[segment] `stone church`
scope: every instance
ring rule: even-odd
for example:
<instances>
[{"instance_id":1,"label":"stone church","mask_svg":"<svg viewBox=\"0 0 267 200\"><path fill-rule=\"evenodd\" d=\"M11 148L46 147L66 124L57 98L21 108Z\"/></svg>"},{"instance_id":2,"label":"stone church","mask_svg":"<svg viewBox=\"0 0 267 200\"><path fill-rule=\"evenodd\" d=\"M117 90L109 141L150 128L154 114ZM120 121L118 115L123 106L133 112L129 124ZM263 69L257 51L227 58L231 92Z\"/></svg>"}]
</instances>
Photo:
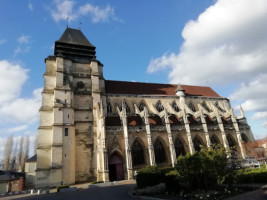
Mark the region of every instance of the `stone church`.
<instances>
[{"instance_id":1,"label":"stone church","mask_svg":"<svg viewBox=\"0 0 267 200\"><path fill-rule=\"evenodd\" d=\"M42 93L42 105L40 109L40 125L38 131L36 186L50 186L62 184L73 184L78 182L95 181L111 181L133 178L133 171L148 165L173 166L178 156L200 150L201 145L205 146L220 143L226 148L235 146L237 154L241 157L245 158L244 142L255 141L241 107L239 116L235 115L228 98L222 97L209 87L199 86L148 83L107 80L103 77L103 64L96 57L96 47L92 45L80 30L67 28L59 40L55 42L54 54L45 58L46 68L44 75L44 87Z\"/></svg>"}]
</instances>

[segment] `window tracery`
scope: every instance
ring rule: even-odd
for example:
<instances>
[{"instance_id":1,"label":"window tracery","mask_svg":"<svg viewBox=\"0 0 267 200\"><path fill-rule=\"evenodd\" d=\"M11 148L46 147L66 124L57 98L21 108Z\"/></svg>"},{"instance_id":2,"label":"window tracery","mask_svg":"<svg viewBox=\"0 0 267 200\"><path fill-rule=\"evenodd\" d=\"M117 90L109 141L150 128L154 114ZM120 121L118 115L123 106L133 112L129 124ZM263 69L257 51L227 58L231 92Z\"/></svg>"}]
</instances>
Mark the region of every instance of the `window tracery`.
<instances>
[{"instance_id":1,"label":"window tracery","mask_svg":"<svg viewBox=\"0 0 267 200\"><path fill-rule=\"evenodd\" d=\"M172 103L172 108L177 112L179 112L179 108L175 101Z\"/></svg>"},{"instance_id":2,"label":"window tracery","mask_svg":"<svg viewBox=\"0 0 267 200\"><path fill-rule=\"evenodd\" d=\"M194 107L193 103L190 102L189 104L189 108L194 112L196 112L195 105Z\"/></svg>"},{"instance_id":3,"label":"window tracery","mask_svg":"<svg viewBox=\"0 0 267 200\"><path fill-rule=\"evenodd\" d=\"M218 139L215 135L212 135L211 139L210 137L211 144L216 145L220 143Z\"/></svg>"},{"instance_id":4,"label":"window tracery","mask_svg":"<svg viewBox=\"0 0 267 200\"><path fill-rule=\"evenodd\" d=\"M161 101L158 101L156 105L156 109L160 112L162 112L164 110L164 106L162 105Z\"/></svg>"},{"instance_id":5,"label":"window tracery","mask_svg":"<svg viewBox=\"0 0 267 200\"><path fill-rule=\"evenodd\" d=\"M144 150L143 146L140 141L136 139L133 144L132 147L132 156L133 166L143 164L145 164L144 155Z\"/></svg>"},{"instance_id":6,"label":"window tracery","mask_svg":"<svg viewBox=\"0 0 267 200\"><path fill-rule=\"evenodd\" d=\"M243 133L242 132L241 137L244 143L245 141L245 143L249 142L249 140L247 136Z\"/></svg>"},{"instance_id":7,"label":"window tracery","mask_svg":"<svg viewBox=\"0 0 267 200\"><path fill-rule=\"evenodd\" d=\"M185 155L185 150L183 145L180 139L178 138L177 138L174 145L175 147L176 155L177 159L180 155Z\"/></svg>"},{"instance_id":8,"label":"window tracery","mask_svg":"<svg viewBox=\"0 0 267 200\"><path fill-rule=\"evenodd\" d=\"M126 113L130 113L130 109L126 101L124 101L125 109L126 109Z\"/></svg>"},{"instance_id":9,"label":"window tracery","mask_svg":"<svg viewBox=\"0 0 267 200\"><path fill-rule=\"evenodd\" d=\"M162 163L166 161L164 146L160 139L158 138L157 138L154 144L155 159L156 163Z\"/></svg>"},{"instance_id":10,"label":"window tracery","mask_svg":"<svg viewBox=\"0 0 267 200\"><path fill-rule=\"evenodd\" d=\"M142 101L139 105L139 110L142 111L143 111L146 106L146 104Z\"/></svg>"},{"instance_id":11,"label":"window tracery","mask_svg":"<svg viewBox=\"0 0 267 200\"><path fill-rule=\"evenodd\" d=\"M195 150L196 151L200 151L201 150L201 146L203 145L201 141L198 137L195 137L193 141L194 146Z\"/></svg>"}]
</instances>

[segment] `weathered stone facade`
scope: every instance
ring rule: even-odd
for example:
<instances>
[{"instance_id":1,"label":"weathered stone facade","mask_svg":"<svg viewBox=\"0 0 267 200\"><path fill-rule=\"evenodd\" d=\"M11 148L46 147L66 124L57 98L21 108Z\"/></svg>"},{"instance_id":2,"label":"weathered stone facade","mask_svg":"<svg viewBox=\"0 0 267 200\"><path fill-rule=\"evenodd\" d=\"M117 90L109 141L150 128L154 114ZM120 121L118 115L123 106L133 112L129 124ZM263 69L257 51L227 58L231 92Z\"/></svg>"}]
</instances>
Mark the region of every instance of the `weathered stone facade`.
<instances>
[{"instance_id":1,"label":"weathered stone facade","mask_svg":"<svg viewBox=\"0 0 267 200\"><path fill-rule=\"evenodd\" d=\"M230 146L236 146L238 154L244 158L243 142L255 141L241 109L241 116L235 115L228 99L220 96L209 87L162 84L106 81L103 76L103 65L95 58L95 48L84 36L80 30L67 28L63 35L55 44L55 55L46 58L46 71L44 75L44 88L42 94L42 106L40 110L40 123L38 137L36 180L37 186L65 184L95 180L104 181L133 178L133 171L147 165L174 166L176 158L180 155L188 152L192 154L198 149L200 145L209 146L213 143L222 143L226 149Z\"/></svg>"}]
</instances>

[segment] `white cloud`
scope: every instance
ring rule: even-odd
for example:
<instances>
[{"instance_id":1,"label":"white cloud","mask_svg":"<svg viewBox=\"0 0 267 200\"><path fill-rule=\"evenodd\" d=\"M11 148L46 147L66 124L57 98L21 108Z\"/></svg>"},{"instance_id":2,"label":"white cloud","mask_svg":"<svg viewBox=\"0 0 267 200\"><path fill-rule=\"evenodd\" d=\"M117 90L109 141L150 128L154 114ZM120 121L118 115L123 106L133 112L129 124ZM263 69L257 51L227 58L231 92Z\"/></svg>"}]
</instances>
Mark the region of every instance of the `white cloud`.
<instances>
[{"instance_id":1,"label":"white cloud","mask_svg":"<svg viewBox=\"0 0 267 200\"><path fill-rule=\"evenodd\" d=\"M77 15L73 13L73 9L74 3L75 2L67 0L63 1L56 0L55 2L56 4L56 10L51 10L51 14L53 18L56 22L59 22L61 20L67 20L67 18L71 21L76 19L77 17Z\"/></svg>"},{"instance_id":2,"label":"white cloud","mask_svg":"<svg viewBox=\"0 0 267 200\"><path fill-rule=\"evenodd\" d=\"M6 41L5 39L0 39L0 45L4 44Z\"/></svg>"},{"instance_id":3,"label":"white cloud","mask_svg":"<svg viewBox=\"0 0 267 200\"><path fill-rule=\"evenodd\" d=\"M20 44L29 43L30 37L31 36L21 35L17 40Z\"/></svg>"},{"instance_id":4,"label":"white cloud","mask_svg":"<svg viewBox=\"0 0 267 200\"><path fill-rule=\"evenodd\" d=\"M79 13L82 15L87 15L89 14L92 18L92 22L96 23L101 22L106 22L110 20L115 21L120 21L115 15L114 8L108 5L104 8L100 8L99 6L95 6L91 4L85 4L79 8Z\"/></svg>"},{"instance_id":5,"label":"white cloud","mask_svg":"<svg viewBox=\"0 0 267 200\"><path fill-rule=\"evenodd\" d=\"M108 5L104 6L106 7L100 8L99 6L95 6L91 4L86 4L82 5L77 9L74 8L75 4L75 2L71 0L54 0L54 3L56 7L56 9L52 9L50 8L51 15L53 19L57 22L62 21L60 20L65 20L69 19L69 21L73 21L82 16L86 16L88 15L90 16L93 23L105 22L112 21L122 22L122 20L116 17L115 13L114 8Z\"/></svg>"},{"instance_id":6,"label":"white cloud","mask_svg":"<svg viewBox=\"0 0 267 200\"><path fill-rule=\"evenodd\" d=\"M184 41L178 53L166 53L160 58L152 59L147 69L147 73L154 73L159 71L168 69L170 70L169 77L171 83L195 84L206 85L207 80L212 85L229 85L234 83L240 87L230 96L231 100L240 102L245 110L250 111L256 111L253 118L266 118L265 113L267 109L267 95L266 91L267 79L267 19L267 5L265 0L218 0L211 6L198 16L197 20L192 20L187 23L182 31L182 35Z\"/></svg>"},{"instance_id":7,"label":"white cloud","mask_svg":"<svg viewBox=\"0 0 267 200\"><path fill-rule=\"evenodd\" d=\"M14 56L17 56L19 54L28 53L30 51L30 47L29 46L25 47L21 47L19 46L15 48L14 52Z\"/></svg>"},{"instance_id":8,"label":"white cloud","mask_svg":"<svg viewBox=\"0 0 267 200\"><path fill-rule=\"evenodd\" d=\"M33 95L31 98L19 98L12 100L14 101L7 102L1 105L0 108L0 119L1 123L8 122L11 120L18 122L31 123L36 122L39 118L39 109L41 106L41 95L42 87L38 89L34 90Z\"/></svg>"},{"instance_id":9,"label":"white cloud","mask_svg":"<svg viewBox=\"0 0 267 200\"><path fill-rule=\"evenodd\" d=\"M10 128L6 131L9 133L13 133L23 131L27 129L28 127L28 125L20 125L22 126L18 126Z\"/></svg>"},{"instance_id":10,"label":"white cloud","mask_svg":"<svg viewBox=\"0 0 267 200\"><path fill-rule=\"evenodd\" d=\"M247 0L218 0L214 5L210 7L199 16L197 20L188 22L185 26L182 33L184 41L179 53L166 54L159 58L152 60L149 65L147 71L151 73L170 67L171 71L169 75L170 82L174 83L181 82L187 84L205 84L208 79L214 85L230 83L238 81L248 80L261 72L267 73L267 57L265 56L267 52L267 29L264 27L267 27L267 3L263 0L257 0L253 1Z\"/></svg>"},{"instance_id":11,"label":"white cloud","mask_svg":"<svg viewBox=\"0 0 267 200\"><path fill-rule=\"evenodd\" d=\"M34 7L33 9L33 4L30 2L28 2L28 7L30 11L33 11Z\"/></svg>"},{"instance_id":12,"label":"white cloud","mask_svg":"<svg viewBox=\"0 0 267 200\"><path fill-rule=\"evenodd\" d=\"M20 93L22 85L24 84L28 77L27 73L28 71L29 70L23 68L18 64L10 62L6 60L0 60L0 107L2 103L3 103L11 101L16 98L17 98Z\"/></svg>"}]
</instances>

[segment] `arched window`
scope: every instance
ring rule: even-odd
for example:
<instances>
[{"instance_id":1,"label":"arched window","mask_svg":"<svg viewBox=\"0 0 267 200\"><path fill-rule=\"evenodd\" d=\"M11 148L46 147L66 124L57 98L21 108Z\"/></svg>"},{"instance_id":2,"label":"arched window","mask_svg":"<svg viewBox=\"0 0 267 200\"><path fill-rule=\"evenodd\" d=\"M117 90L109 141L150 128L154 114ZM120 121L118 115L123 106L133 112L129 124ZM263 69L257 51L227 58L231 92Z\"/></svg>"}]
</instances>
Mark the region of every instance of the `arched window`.
<instances>
[{"instance_id":1,"label":"arched window","mask_svg":"<svg viewBox=\"0 0 267 200\"><path fill-rule=\"evenodd\" d=\"M130 113L130 109L127 103L125 102L127 101L124 101L126 112L126 113Z\"/></svg>"},{"instance_id":2,"label":"arched window","mask_svg":"<svg viewBox=\"0 0 267 200\"><path fill-rule=\"evenodd\" d=\"M175 101L172 103L172 108L177 112L179 112L179 108Z\"/></svg>"},{"instance_id":3,"label":"arched window","mask_svg":"<svg viewBox=\"0 0 267 200\"><path fill-rule=\"evenodd\" d=\"M196 112L195 106L190 102L189 104L189 108L194 112Z\"/></svg>"},{"instance_id":4,"label":"arched window","mask_svg":"<svg viewBox=\"0 0 267 200\"><path fill-rule=\"evenodd\" d=\"M227 142L228 140L229 147L235 147L236 145L236 143L232 137L233 136L228 135L227 138Z\"/></svg>"},{"instance_id":5,"label":"arched window","mask_svg":"<svg viewBox=\"0 0 267 200\"><path fill-rule=\"evenodd\" d=\"M156 105L156 109L160 112L164 110L164 108L161 102L162 101L158 101Z\"/></svg>"},{"instance_id":6,"label":"arched window","mask_svg":"<svg viewBox=\"0 0 267 200\"><path fill-rule=\"evenodd\" d=\"M108 100L107 107L107 111L108 113L112 113L112 107L110 102Z\"/></svg>"},{"instance_id":7,"label":"arched window","mask_svg":"<svg viewBox=\"0 0 267 200\"><path fill-rule=\"evenodd\" d=\"M205 101L202 103L202 107L204 107L208 112L212 112L211 111L207 105Z\"/></svg>"},{"instance_id":8,"label":"arched window","mask_svg":"<svg viewBox=\"0 0 267 200\"><path fill-rule=\"evenodd\" d=\"M143 164L145 163L144 156L144 150L143 146L139 140L137 139L136 139L133 144L132 147L132 158L133 166Z\"/></svg>"},{"instance_id":9,"label":"arched window","mask_svg":"<svg viewBox=\"0 0 267 200\"><path fill-rule=\"evenodd\" d=\"M242 132L241 137L244 143L245 141L245 143L249 142L249 140L247 136L243 133Z\"/></svg>"},{"instance_id":10,"label":"arched window","mask_svg":"<svg viewBox=\"0 0 267 200\"><path fill-rule=\"evenodd\" d=\"M142 111L144 110L144 107L146 107L146 104L142 101L139 105L139 110Z\"/></svg>"},{"instance_id":11,"label":"arched window","mask_svg":"<svg viewBox=\"0 0 267 200\"><path fill-rule=\"evenodd\" d=\"M180 139L178 138L177 138L174 145L175 145L176 156L177 158L181 155L185 155L185 150L183 145Z\"/></svg>"},{"instance_id":12,"label":"arched window","mask_svg":"<svg viewBox=\"0 0 267 200\"><path fill-rule=\"evenodd\" d=\"M198 136L196 136L193 141L194 146L195 150L196 151L200 151L201 149L201 144L203 146L202 142L201 141Z\"/></svg>"},{"instance_id":13,"label":"arched window","mask_svg":"<svg viewBox=\"0 0 267 200\"><path fill-rule=\"evenodd\" d=\"M155 156L156 163L162 163L166 161L164 146L160 139L158 138L157 138L154 144L154 148Z\"/></svg>"},{"instance_id":14,"label":"arched window","mask_svg":"<svg viewBox=\"0 0 267 200\"><path fill-rule=\"evenodd\" d=\"M211 144L216 145L220 143L217 137L218 136L212 135L211 139L210 137Z\"/></svg>"}]
</instances>

